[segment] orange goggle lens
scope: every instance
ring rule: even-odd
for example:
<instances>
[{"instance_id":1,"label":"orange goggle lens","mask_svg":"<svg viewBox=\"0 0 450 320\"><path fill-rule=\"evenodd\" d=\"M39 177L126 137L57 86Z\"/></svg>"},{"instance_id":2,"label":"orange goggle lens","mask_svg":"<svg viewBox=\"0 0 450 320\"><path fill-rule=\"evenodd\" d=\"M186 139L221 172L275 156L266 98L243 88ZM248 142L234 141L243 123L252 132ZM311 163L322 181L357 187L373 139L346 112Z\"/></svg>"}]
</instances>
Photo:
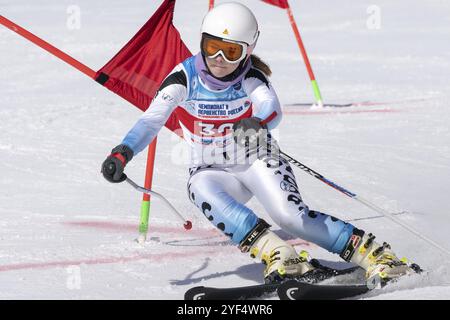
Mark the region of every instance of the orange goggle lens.
<instances>
[{"instance_id":1,"label":"orange goggle lens","mask_svg":"<svg viewBox=\"0 0 450 320\"><path fill-rule=\"evenodd\" d=\"M206 56L211 58L216 56L221 51L225 59L231 62L236 62L242 60L243 57L245 57L244 46L241 44L230 42L224 41L220 39L205 37L203 37L202 42L202 51Z\"/></svg>"}]
</instances>

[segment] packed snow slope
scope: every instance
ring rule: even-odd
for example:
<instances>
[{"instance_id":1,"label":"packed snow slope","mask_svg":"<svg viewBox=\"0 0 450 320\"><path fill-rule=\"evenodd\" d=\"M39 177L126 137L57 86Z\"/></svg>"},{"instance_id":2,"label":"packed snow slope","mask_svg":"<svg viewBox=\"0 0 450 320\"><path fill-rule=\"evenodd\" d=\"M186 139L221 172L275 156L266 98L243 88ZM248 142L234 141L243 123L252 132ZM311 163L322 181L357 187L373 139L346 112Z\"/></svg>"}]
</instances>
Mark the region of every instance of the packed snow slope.
<instances>
[{"instance_id":1,"label":"packed snow slope","mask_svg":"<svg viewBox=\"0 0 450 320\"><path fill-rule=\"evenodd\" d=\"M188 200L186 189L188 174L182 142L165 128L159 135L153 188L167 197L174 206L193 221L193 229L188 233L159 200L152 202L148 243L136 244L141 195L126 184L112 185L100 175L100 165L112 148L118 144L140 115L140 111L90 79L4 27L0 28L0 263L0 299L182 299L185 290L196 285L232 286L254 284L262 281L262 266L231 245ZM261 35L255 52L268 62L273 70L272 81L285 108L285 116L277 134L283 150L337 183L393 213L403 212L398 218L450 251L450 89L450 2L441 0L290 1L325 102L332 103L369 102L359 106L318 110L290 104L313 102L312 89L285 11L257 0L241 1L252 8L260 22ZM148 0L113 1L61 0L1 0L0 13L45 39L95 70L103 66L144 24L161 2ZM332 214L375 234L380 241L388 241L397 254L410 258L428 271L426 275L407 279L380 292L373 292L364 299L450 299L450 258L385 218L366 219L379 215L300 171L295 171L305 201L311 208ZM189 0L176 3L174 22L191 51L198 52L200 20L208 9L208 0ZM302 240L287 238L295 245L327 263L344 266L338 257ZM128 165L127 175L142 184L147 156L144 151ZM271 221L260 205L254 199L248 204L264 218ZM80 28L70 28L75 10L80 12Z\"/></svg>"}]
</instances>

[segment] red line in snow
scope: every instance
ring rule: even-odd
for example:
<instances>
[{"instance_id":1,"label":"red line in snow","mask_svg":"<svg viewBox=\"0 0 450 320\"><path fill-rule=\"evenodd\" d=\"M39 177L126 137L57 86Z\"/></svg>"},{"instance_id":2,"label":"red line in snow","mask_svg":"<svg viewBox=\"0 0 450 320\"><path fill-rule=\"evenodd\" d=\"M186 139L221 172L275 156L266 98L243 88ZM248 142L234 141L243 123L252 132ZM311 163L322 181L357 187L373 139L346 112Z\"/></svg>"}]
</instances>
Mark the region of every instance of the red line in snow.
<instances>
[{"instance_id":1,"label":"red line in snow","mask_svg":"<svg viewBox=\"0 0 450 320\"><path fill-rule=\"evenodd\" d=\"M115 231L138 232L138 224L103 221L68 221L62 223L65 225L79 227L91 228L108 230ZM158 233L174 233L186 235L201 236L219 236L223 235L217 230L213 229L192 229L188 231L181 227L169 227L150 225L149 228L149 235L153 232Z\"/></svg>"},{"instance_id":2,"label":"red line in snow","mask_svg":"<svg viewBox=\"0 0 450 320\"><path fill-rule=\"evenodd\" d=\"M330 110L322 111L316 110L318 111L308 110L286 110L287 109L283 110L284 115L285 114L292 115L314 115L335 114L348 114L369 113L395 113L402 112L399 110L388 109L368 110L356 110L338 111Z\"/></svg>"},{"instance_id":3,"label":"red line in snow","mask_svg":"<svg viewBox=\"0 0 450 320\"><path fill-rule=\"evenodd\" d=\"M172 252L156 254L138 254L134 256L123 257L108 257L88 259L70 260L54 261L23 263L4 265L0 265L0 272L4 272L31 269L42 269L57 268L84 265L82 264L91 265L96 265L132 262L142 260L148 260L152 262L160 262L166 260L171 260L189 258L196 256L209 256L224 253L224 250L239 253L236 247L231 246L229 247L222 247L220 251L216 249L191 251L187 252ZM300 245L305 246L310 246L312 243L299 239L296 239L287 241L292 245L296 246Z\"/></svg>"},{"instance_id":4,"label":"red line in snow","mask_svg":"<svg viewBox=\"0 0 450 320\"><path fill-rule=\"evenodd\" d=\"M121 231L136 232L137 228L135 224L128 223L124 223L101 221L74 221L70 222L64 222L63 224L71 226L82 227L94 228L117 231ZM228 239L221 233L215 229L200 229L195 230L193 229L187 232L183 229L178 227L172 227L150 226L150 232L161 233L173 233L186 235L190 235L210 237L212 236L223 237L224 239ZM286 241L294 246L310 246L313 244L305 240L300 239L291 239Z\"/></svg>"},{"instance_id":5,"label":"red line in snow","mask_svg":"<svg viewBox=\"0 0 450 320\"><path fill-rule=\"evenodd\" d=\"M84 264L89 265L96 265L122 263L132 262L142 260L148 260L152 262L160 262L166 260L171 260L187 258L198 256L207 256L216 255L222 253L226 250L238 253L239 251L233 246L221 247L221 251L216 249L178 252L172 252L156 254L139 254L132 256L125 257L121 256L115 257L104 257L88 259L68 260L57 261L35 262L0 265L0 272L17 271L17 270L58 268ZM135 232L136 227L133 225L105 222L71 222L66 224L81 226L96 227L118 230L127 230L132 228ZM311 246L311 243L300 239L293 239L286 241L294 246ZM162 230L170 232L178 232L180 228L164 228L163 226ZM207 232L211 235L212 234L221 235L217 230L212 230Z\"/></svg>"},{"instance_id":6,"label":"red line in snow","mask_svg":"<svg viewBox=\"0 0 450 320\"><path fill-rule=\"evenodd\" d=\"M45 269L61 267L66 267L85 264L88 265L94 265L124 263L142 260L148 260L152 262L160 262L166 260L180 259L202 255L207 256L219 254L226 250L238 252L234 246L222 247L221 250L214 249L183 252L172 252L157 254L138 254L133 256L123 257L107 257L87 259L71 260L36 262L23 263L4 265L0 265L0 272L4 272L31 269ZM136 225L132 224L117 223L111 222L85 221L77 221L75 222L66 222L63 224L74 226L96 228L111 230L117 230L136 231ZM161 227L153 226L151 230L158 232L179 233L181 228L167 227ZM306 241L299 239L293 239L286 241L294 246L311 246L312 244ZM213 235L221 236L221 233L213 229L211 230L197 230L197 235L201 234L210 236ZM185 234L192 234L192 231Z\"/></svg>"},{"instance_id":7,"label":"red line in snow","mask_svg":"<svg viewBox=\"0 0 450 320\"><path fill-rule=\"evenodd\" d=\"M166 260L180 259L188 257L203 255L208 255L206 256L217 254L224 251L215 250L211 249L212 250L207 250L184 252L173 252L157 254L139 254L134 256L124 257L110 257L87 259L73 260L53 261L30 263L24 263L5 265L0 265L0 272L12 271L30 269L45 269L57 267L66 267L85 264L88 265L97 265L106 264L123 263L144 260L149 260L152 262L160 262Z\"/></svg>"}]
</instances>

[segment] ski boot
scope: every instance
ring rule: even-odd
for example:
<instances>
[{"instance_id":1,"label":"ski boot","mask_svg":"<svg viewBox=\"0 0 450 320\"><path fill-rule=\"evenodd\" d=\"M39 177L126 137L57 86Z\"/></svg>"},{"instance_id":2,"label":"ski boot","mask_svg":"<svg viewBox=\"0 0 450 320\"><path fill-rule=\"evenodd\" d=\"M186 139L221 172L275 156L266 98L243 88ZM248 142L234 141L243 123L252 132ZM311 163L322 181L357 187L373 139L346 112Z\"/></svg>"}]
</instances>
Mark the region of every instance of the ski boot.
<instances>
[{"instance_id":1,"label":"ski boot","mask_svg":"<svg viewBox=\"0 0 450 320\"><path fill-rule=\"evenodd\" d=\"M299 256L294 248L279 237L269 229L270 226L264 220L260 219L258 223L252 231L241 242L239 246L242 252L250 252L250 257L259 259L265 264L264 277L265 283L271 283L282 282L288 279L294 279L305 275L309 272L313 272L315 268L308 260L308 252L302 251Z\"/></svg>"},{"instance_id":2,"label":"ski boot","mask_svg":"<svg viewBox=\"0 0 450 320\"><path fill-rule=\"evenodd\" d=\"M366 235L364 231L355 228L352 235L340 256L345 260L356 264L366 270L366 279L368 283L380 282L382 287L388 282L408 274L419 273L423 270L416 264L409 264L406 258L399 259L391 249L390 245L385 242L381 245L374 241L375 236L370 233Z\"/></svg>"}]
</instances>

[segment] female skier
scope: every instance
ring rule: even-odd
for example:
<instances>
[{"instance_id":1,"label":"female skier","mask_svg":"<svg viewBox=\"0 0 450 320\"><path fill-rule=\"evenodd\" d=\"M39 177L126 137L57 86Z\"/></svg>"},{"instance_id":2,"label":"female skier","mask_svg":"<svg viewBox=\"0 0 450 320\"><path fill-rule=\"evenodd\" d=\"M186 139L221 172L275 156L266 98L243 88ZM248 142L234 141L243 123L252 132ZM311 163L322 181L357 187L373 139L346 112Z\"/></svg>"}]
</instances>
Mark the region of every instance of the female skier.
<instances>
[{"instance_id":1,"label":"female skier","mask_svg":"<svg viewBox=\"0 0 450 320\"><path fill-rule=\"evenodd\" d=\"M287 278L303 276L315 270L306 253L297 254L294 248L270 230L270 225L244 204L253 196L258 199L275 223L294 236L307 240L364 268L368 278L377 275L386 281L410 272L411 268L394 254L387 243L380 244L375 241L373 235L329 215L311 210L303 203L293 171L286 160L277 153L277 144L269 132L280 123L282 116L279 100L268 78L271 74L270 68L252 53L259 36L258 24L254 15L247 7L238 3L224 3L217 6L206 15L201 26L201 52L177 65L164 81L150 106L124 138L121 144L114 148L102 165L102 174L109 182L122 182L124 168L128 162L154 139L173 111L176 112L185 139L190 146L191 156L190 176L187 186L189 198L213 224L228 236L240 249L265 263L264 278L266 282L280 281Z\"/></svg>"}]
</instances>

